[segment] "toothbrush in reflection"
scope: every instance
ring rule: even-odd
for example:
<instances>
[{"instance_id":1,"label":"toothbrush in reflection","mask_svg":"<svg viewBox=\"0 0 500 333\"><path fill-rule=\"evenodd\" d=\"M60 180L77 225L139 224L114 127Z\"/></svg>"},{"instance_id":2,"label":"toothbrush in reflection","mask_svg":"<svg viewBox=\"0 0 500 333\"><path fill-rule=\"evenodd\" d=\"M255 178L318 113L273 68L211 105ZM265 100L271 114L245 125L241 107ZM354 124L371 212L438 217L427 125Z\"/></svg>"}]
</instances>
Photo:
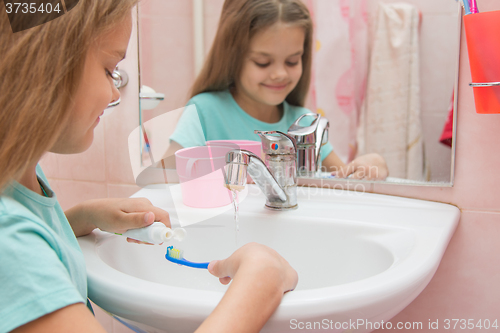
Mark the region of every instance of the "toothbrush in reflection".
<instances>
[{"instance_id":1,"label":"toothbrush in reflection","mask_svg":"<svg viewBox=\"0 0 500 333\"><path fill-rule=\"evenodd\" d=\"M475 0L470 0L470 10L471 14L474 14L479 13L477 5L477 1Z\"/></svg>"},{"instance_id":2,"label":"toothbrush in reflection","mask_svg":"<svg viewBox=\"0 0 500 333\"><path fill-rule=\"evenodd\" d=\"M206 269L208 269L209 262L199 263L192 262L187 260L183 257L183 251L172 246L169 246L166 253L165 258L170 261L177 264L195 268Z\"/></svg>"},{"instance_id":3,"label":"toothbrush in reflection","mask_svg":"<svg viewBox=\"0 0 500 333\"><path fill-rule=\"evenodd\" d=\"M465 15L467 15L471 14L469 0L462 0L463 8L464 6Z\"/></svg>"}]
</instances>

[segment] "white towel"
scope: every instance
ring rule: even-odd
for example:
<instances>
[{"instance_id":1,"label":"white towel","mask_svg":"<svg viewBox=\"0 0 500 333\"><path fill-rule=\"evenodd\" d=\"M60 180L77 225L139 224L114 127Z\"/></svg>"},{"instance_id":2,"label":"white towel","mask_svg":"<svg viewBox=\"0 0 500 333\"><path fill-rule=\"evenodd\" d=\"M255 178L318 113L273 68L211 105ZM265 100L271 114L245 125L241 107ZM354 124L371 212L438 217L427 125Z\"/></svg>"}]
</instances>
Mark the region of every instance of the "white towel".
<instances>
[{"instance_id":1,"label":"white towel","mask_svg":"<svg viewBox=\"0 0 500 333\"><path fill-rule=\"evenodd\" d=\"M383 156L387 163L390 176L416 180L427 180L425 163L423 137L420 115L419 42L418 37L419 13L417 8L412 5L403 3L379 4L377 24L371 57L366 101L361 113L358 135L359 154L372 153L378 153Z\"/></svg>"}]
</instances>

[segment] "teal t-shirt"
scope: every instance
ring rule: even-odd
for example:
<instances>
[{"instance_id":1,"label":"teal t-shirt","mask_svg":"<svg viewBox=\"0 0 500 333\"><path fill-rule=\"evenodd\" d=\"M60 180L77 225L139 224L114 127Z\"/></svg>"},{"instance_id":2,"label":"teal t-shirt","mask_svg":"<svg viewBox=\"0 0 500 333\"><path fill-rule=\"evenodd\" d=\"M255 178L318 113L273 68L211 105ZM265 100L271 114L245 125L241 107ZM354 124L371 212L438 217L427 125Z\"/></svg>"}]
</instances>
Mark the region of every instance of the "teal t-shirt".
<instances>
[{"instance_id":1,"label":"teal t-shirt","mask_svg":"<svg viewBox=\"0 0 500 333\"><path fill-rule=\"evenodd\" d=\"M236 102L229 91L225 90L216 92L207 92L199 94L190 99L170 139L178 143L183 147L204 146L206 141L215 140L247 140L260 141L260 137L253 130L272 131L279 131L287 133L289 127L302 115L311 111L305 108L291 105L284 101L283 106L284 111L281 120L276 123L269 123L263 122L254 118L245 112ZM321 158L322 160L333 151L332 146L328 143L321 148Z\"/></svg>"},{"instance_id":2,"label":"teal t-shirt","mask_svg":"<svg viewBox=\"0 0 500 333\"><path fill-rule=\"evenodd\" d=\"M53 191L49 188L47 180L39 166L37 166L37 174L48 196L44 197L15 182L8 186L0 197L0 254L1 258L0 275L0 333L7 332L68 305L87 302L87 281L84 257L70 225Z\"/></svg>"}]
</instances>

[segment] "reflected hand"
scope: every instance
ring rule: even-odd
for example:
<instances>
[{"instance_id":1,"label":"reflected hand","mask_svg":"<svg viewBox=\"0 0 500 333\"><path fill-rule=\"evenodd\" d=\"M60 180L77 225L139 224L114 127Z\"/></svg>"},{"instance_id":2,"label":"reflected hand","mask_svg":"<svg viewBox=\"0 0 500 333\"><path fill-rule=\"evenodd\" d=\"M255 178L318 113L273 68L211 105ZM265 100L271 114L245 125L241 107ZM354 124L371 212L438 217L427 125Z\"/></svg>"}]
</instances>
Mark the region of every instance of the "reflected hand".
<instances>
[{"instance_id":1,"label":"reflected hand","mask_svg":"<svg viewBox=\"0 0 500 333\"><path fill-rule=\"evenodd\" d=\"M389 173L387 165L383 157L376 153L372 153L357 157L350 163L344 167L340 167L338 171L331 174L341 178L346 178L350 176L349 178L353 179L372 180L385 180Z\"/></svg>"}]
</instances>

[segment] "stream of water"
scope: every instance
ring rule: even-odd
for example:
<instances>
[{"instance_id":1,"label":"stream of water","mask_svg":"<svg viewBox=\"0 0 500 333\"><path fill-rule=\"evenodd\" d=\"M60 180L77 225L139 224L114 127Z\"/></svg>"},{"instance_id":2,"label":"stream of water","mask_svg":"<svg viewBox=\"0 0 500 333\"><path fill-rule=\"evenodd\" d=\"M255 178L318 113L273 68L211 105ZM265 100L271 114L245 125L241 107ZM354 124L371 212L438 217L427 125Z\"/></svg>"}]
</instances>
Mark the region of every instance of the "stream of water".
<instances>
[{"instance_id":1,"label":"stream of water","mask_svg":"<svg viewBox=\"0 0 500 333\"><path fill-rule=\"evenodd\" d=\"M239 202L238 191L234 190L232 192L233 198L234 212L235 232L235 242L236 248L238 248L238 244L239 224Z\"/></svg>"}]
</instances>

